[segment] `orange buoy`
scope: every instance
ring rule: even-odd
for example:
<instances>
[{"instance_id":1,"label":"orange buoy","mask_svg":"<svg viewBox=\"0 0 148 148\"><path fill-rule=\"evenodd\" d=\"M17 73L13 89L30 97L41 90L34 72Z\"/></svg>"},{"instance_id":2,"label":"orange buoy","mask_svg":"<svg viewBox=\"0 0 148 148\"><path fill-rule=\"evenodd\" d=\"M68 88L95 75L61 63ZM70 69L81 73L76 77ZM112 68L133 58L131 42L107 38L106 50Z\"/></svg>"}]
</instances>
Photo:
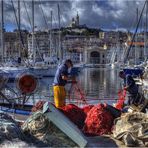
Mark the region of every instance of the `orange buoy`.
<instances>
[{"instance_id":1,"label":"orange buoy","mask_svg":"<svg viewBox=\"0 0 148 148\"><path fill-rule=\"evenodd\" d=\"M36 78L34 78L36 77L30 74L25 74L20 76L19 77L17 81L17 85L18 89L22 92L20 93L26 94L30 94L34 92L36 90L37 86L38 83Z\"/></svg>"}]
</instances>

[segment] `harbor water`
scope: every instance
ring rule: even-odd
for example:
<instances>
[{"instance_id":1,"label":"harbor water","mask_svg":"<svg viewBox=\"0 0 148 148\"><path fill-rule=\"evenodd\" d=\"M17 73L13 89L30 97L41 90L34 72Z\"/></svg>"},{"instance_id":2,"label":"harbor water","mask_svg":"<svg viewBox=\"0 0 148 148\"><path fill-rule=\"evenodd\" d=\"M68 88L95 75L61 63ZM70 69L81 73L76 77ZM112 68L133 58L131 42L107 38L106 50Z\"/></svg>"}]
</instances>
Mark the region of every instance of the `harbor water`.
<instances>
[{"instance_id":1,"label":"harbor water","mask_svg":"<svg viewBox=\"0 0 148 148\"><path fill-rule=\"evenodd\" d=\"M81 99L82 96L87 100L88 104L95 104L99 102L111 102L118 98L118 92L121 88L121 81L122 81L118 76L119 69L105 68L84 68L80 70L79 74L76 79L78 83L74 85L73 87L71 83L66 85L67 93L67 98L71 95L71 97L75 97L71 94L75 95L76 93L78 99ZM42 78L38 80L38 88L28 101L28 103L34 104L36 102L40 100L44 100L48 101L53 102L53 93L52 89L53 77L48 77L50 78ZM18 94L19 92L15 83L10 83L7 85L14 89ZM71 100L67 103L73 103L78 100Z\"/></svg>"}]
</instances>

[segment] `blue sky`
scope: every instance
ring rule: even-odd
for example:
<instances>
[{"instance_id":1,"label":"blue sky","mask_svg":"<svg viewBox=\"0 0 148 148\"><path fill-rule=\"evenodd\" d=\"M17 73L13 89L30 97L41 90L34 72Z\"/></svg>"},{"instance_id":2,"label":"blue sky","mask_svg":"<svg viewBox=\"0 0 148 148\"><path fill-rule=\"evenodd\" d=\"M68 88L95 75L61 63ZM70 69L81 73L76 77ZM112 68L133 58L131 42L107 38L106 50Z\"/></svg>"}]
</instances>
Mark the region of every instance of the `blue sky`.
<instances>
[{"instance_id":1,"label":"blue sky","mask_svg":"<svg viewBox=\"0 0 148 148\"><path fill-rule=\"evenodd\" d=\"M80 18L80 24L85 24L89 27L106 29L113 30L118 30L116 29L125 30L132 30L135 28L136 24L136 15L137 17L136 10L138 7L139 11L139 15L141 11L145 1L143 0L137 0L139 1L133 0L67 0L63 1L63 0L59 1L55 0L56 1L47 0L49 1L41 0L35 0L35 26L37 26L37 29L42 30L51 28L50 27L50 12L52 9L53 13L53 26L56 27L58 26L58 15L57 4L59 4L60 8L61 26L67 26L70 24L72 17L75 17L78 11ZM16 22L12 5L11 0L5 0L4 3L4 16L5 26L6 30L11 31L15 28L17 28ZM31 1L27 0L21 0L21 28L23 29L27 29L31 30L30 23L28 21L32 19L31 10ZM13 0L13 4L17 12L17 1ZM144 16L144 14L142 19L144 23L145 20ZM43 16L43 15L46 17L46 23ZM141 26L142 28L142 23Z\"/></svg>"}]
</instances>

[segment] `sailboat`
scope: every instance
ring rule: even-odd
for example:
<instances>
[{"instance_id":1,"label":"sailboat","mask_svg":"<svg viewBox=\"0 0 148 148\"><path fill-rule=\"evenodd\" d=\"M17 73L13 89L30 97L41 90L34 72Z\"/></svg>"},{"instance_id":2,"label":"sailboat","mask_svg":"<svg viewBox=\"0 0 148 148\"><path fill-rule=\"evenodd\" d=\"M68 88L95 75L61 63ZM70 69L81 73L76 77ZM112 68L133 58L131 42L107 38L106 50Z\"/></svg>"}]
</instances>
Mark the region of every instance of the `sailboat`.
<instances>
[{"instance_id":1,"label":"sailboat","mask_svg":"<svg viewBox=\"0 0 148 148\"><path fill-rule=\"evenodd\" d=\"M47 59L41 62L35 62L36 54L35 54L36 52L34 46L34 40L35 42L34 35L34 4L32 0L32 12L33 18L32 22L33 26L32 25L33 30L32 37L32 44L34 51L34 56L33 54L34 60L32 66L26 59L26 63L20 64L18 64L18 63L14 65L15 64L10 64L11 62L10 63L6 65L4 61L4 36L3 38L4 33L3 32L4 28L4 24L3 15L4 17L3 10L3 1L1 1L1 31L1 39L2 63L3 63L1 67L0 68L0 73L2 74L4 73L8 75L9 79L10 80L14 80L17 76L18 74L23 73L31 73L35 75L37 77L55 76L56 66L50 65L50 63ZM19 35L21 35L20 26L20 1L18 1L18 14L19 18L17 21L17 17L14 18L16 18L17 25L18 27ZM14 9L13 0L12 3L14 10L15 16L16 16L15 7ZM20 44L22 44L21 42L20 40ZM19 56L20 58L20 53ZM19 38L21 38L20 36Z\"/></svg>"},{"instance_id":2,"label":"sailboat","mask_svg":"<svg viewBox=\"0 0 148 148\"><path fill-rule=\"evenodd\" d=\"M45 55L41 58L43 59L37 62L36 60L37 48L33 45L36 45L33 43L37 42L34 35L34 27L35 29L34 20L34 1L32 0L32 44L33 54L33 58L31 64L31 66L29 66L29 71L33 72L34 73L39 76L43 77L47 77L54 76L57 68L58 63L56 62L58 62L57 59L55 63L52 57L51 58L51 52L49 57L46 57ZM52 11L51 13L51 22L50 37L50 51L51 49L51 37L52 33L51 35L52 25ZM39 50L38 51L39 53Z\"/></svg>"},{"instance_id":3,"label":"sailboat","mask_svg":"<svg viewBox=\"0 0 148 148\"><path fill-rule=\"evenodd\" d=\"M20 66L19 67L17 66L13 66L12 68L12 65L6 65L6 62L4 60L4 20L3 5L3 0L1 2L1 63L2 63L0 67L0 74L3 74L8 76L10 80L11 79L14 79L18 73L19 73L25 70L27 68L23 66L24 67ZM19 6L19 2L18 0L18 4Z\"/></svg>"},{"instance_id":4,"label":"sailboat","mask_svg":"<svg viewBox=\"0 0 148 148\"><path fill-rule=\"evenodd\" d=\"M25 61L22 66L21 64L10 66L11 65L5 66L4 65L0 67L0 70L2 70L8 73L9 74L9 78L13 80L14 79L16 78L18 74L23 73L31 73L40 78L41 77L51 77L55 76L55 73L58 65L62 62L63 58L63 52L61 46L61 38L60 23L60 19L59 4L58 7L58 11L59 29L59 44L56 57L55 57L51 52L49 56L43 56L41 60L37 62L36 60L37 58L37 47L35 47L35 42L37 42L35 38L35 30L34 32L35 27L34 22L34 0L32 0L32 43L33 55L33 59L29 60L31 59L21 60L24 61ZM15 18L16 20L20 38L21 38L20 21L20 0L18 2L18 20L12 0L13 9L15 14ZM2 23L3 25L1 25L2 29L3 30L4 25L3 16L3 1L1 1L2 19ZM51 35L52 27L52 12L51 14L51 20L50 39L50 50L51 48L51 41L52 33ZM2 51L4 50L3 47L4 41L2 38ZM20 44L23 44L21 40L20 39ZM59 60L58 61L57 54L59 58ZM2 34L1 36L3 37L3 31ZM19 53L19 56L21 59L20 55ZM39 48L38 51L39 53ZM55 59L57 60L54 60Z\"/></svg>"},{"instance_id":5,"label":"sailboat","mask_svg":"<svg viewBox=\"0 0 148 148\"><path fill-rule=\"evenodd\" d=\"M131 40L127 43L129 43L128 46L126 53L125 52L124 62L125 66L128 62L130 62L129 58L130 52L134 45L135 49L135 54L134 61L133 65L127 65L127 66L123 68L123 70L125 73L126 74L130 74L136 77L143 75L144 69L143 64L137 64L139 61L139 57L138 53L139 55L138 44L140 49L140 46L142 46L142 49L145 50L146 46L144 45L147 45L143 42L145 42L145 38L144 36L144 41L142 42L138 42L137 34L140 22L141 22L142 16L144 12L144 9L147 7L148 1L146 0L143 7L140 15L138 19L138 8L137 11L137 22L136 29ZM144 56L147 56L145 52L144 51ZM147 13L146 15L146 23L147 21Z\"/></svg>"}]
</instances>

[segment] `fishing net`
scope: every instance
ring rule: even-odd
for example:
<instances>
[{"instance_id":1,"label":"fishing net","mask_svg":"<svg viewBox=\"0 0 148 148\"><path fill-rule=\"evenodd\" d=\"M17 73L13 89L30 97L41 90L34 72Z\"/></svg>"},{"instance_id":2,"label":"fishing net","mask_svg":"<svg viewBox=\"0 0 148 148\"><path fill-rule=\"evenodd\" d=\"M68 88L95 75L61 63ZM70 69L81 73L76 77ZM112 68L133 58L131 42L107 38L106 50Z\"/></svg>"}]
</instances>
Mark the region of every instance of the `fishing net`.
<instances>
[{"instance_id":1,"label":"fishing net","mask_svg":"<svg viewBox=\"0 0 148 148\"><path fill-rule=\"evenodd\" d=\"M47 102L45 101L38 101L33 107L31 111L34 112L39 111L37 110L42 110L43 109L43 105Z\"/></svg>"},{"instance_id":2,"label":"fishing net","mask_svg":"<svg viewBox=\"0 0 148 148\"><path fill-rule=\"evenodd\" d=\"M24 138L24 136L17 122L16 122L11 118L12 117L4 113L0 113L0 138L1 142L3 140L11 140L15 138L18 138L23 140Z\"/></svg>"},{"instance_id":3,"label":"fishing net","mask_svg":"<svg viewBox=\"0 0 148 148\"><path fill-rule=\"evenodd\" d=\"M65 117L66 115L76 126L77 124L78 128L82 129L84 125L84 123L86 116L82 109L77 106L73 104L69 104L59 109L64 113Z\"/></svg>"},{"instance_id":4,"label":"fishing net","mask_svg":"<svg viewBox=\"0 0 148 148\"><path fill-rule=\"evenodd\" d=\"M23 132L20 127L16 121L12 119L12 117L5 113L0 113L0 147L29 147L29 143L26 141L27 139L23 133Z\"/></svg>"},{"instance_id":5,"label":"fishing net","mask_svg":"<svg viewBox=\"0 0 148 148\"><path fill-rule=\"evenodd\" d=\"M99 104L93 107L92 108L88 113L85 121L85 126L84 124L83 130L86 135L93 136L106 134L110 134L111 132L111 130L113 123L114 118L113 117L110 112L106 110L105 106L103 104Z\"/></svg>"},{"instance_id":6,"label":"fishing net","mask_svg":"<svg viewBox=\"0 0 148 148\"><path fill-rule=\"evenodd\" d=\"M120 90L118 93L118 100L115 106L116 108L120 110L124 107L124 103L126 95L126 90Z\"/></svg>"},{"instance_id":7,"label":"fishing net","mask_svg":"<svg viewBox=\"0 0 148 148\"><path fill-rule=\"evenodd\" d=\"M75 102L75 104L77 104L79 106L83 105L87 105L86 96L83 90L80 86L78 82L74 83L72 83L68 91L68 101L71 102Z\"/></svg>"},{"instance_id":8,"label":"fishing net","mask_svg":"<svg viewBox=\"0 0 148 148\"><path fill-rule=\"evenodd\" d=\"M88 106L84 106L82 109L86 116L87 116L87 115L89 112L94 106L95 105L86 105Z\"/></svg>"},{"instance_id":9,"label":"fishing net","mask_svg":"<svg viewBox=\"0 0 148 148\"><path fill-rule=\"evenodd\" d=\"M29 134L33 136L40 141L44 142L43 143L47 144L48 147L72 147L77 146L71 139L58 128L50 121L49 120L41 111L37 111L37 112L33 114L33 115L29 117L22 127L22 128L26 135Z\"/></svg>"},{"instance_id":10,"label":"fishing net","mask_svg":"<svg viewBox=\"0 0 148 148\"><path fill-rule=\"evenodd\" d=\"M115 125L113 131L113 136L117 139L123 141L126 146L144 146L142 147L148 146L148 115L143 113L137 112L133 112L135 113L127 113L122 116L119 118L115 119Z\"/></svg>"}]
</instances>

